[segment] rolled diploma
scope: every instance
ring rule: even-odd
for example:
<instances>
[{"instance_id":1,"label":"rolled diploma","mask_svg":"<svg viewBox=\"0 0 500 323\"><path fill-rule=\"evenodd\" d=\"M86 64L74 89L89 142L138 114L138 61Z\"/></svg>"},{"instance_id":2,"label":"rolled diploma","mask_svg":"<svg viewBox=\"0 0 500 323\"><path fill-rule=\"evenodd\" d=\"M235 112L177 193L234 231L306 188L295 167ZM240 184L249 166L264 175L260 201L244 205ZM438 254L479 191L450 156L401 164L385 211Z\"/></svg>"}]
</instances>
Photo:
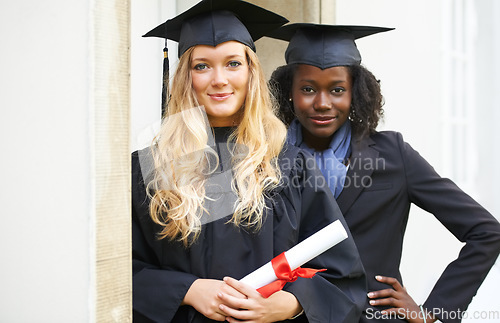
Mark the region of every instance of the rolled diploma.
<instances>
[{"instance_id":1,"label":"rolled diploma","mask_svg":"<svg viewBox=\"0 0 500 323\"><path fill-rule=\"evenodd\" d=\"M334 246L348 237L347 232L339 220L337 220L317 232L284 253L291 269L294 270ZM262 287L278 279L275 274L271 261L239 280L257 289Z\"/></svg>"}]
</instances>

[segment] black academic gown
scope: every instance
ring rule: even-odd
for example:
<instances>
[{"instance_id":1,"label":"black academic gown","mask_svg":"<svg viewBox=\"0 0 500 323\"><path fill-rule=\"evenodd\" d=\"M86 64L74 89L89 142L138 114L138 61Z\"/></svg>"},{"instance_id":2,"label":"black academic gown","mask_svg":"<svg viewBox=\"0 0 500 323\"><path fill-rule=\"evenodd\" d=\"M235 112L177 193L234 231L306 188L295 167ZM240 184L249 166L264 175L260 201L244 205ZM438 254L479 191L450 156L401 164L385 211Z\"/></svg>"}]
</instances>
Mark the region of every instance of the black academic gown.
<instances>
[{"instance_id":1,"label":"black academic gown","mask_svg":"<svg viewBox=\"0 0 500 323\"><path fill-rule=\"evenodd\" d=\"M322 186L324 181L314 179L322 174L313 165L313 157L294 147L286 146L280 158L280 164L284 175L283 184L272 192L270 198L266 199L266 210L261 230L257 232L227 223L229 216L203 225L201 233L195 244L185 249L180 242L155 239L159 228L153 224L149 216L147 199L137 152L132 154L133 278L133 298L134 322L212 322L191 307L180 305L191 284L199 278L221 279L226 276L239 279L337 219L347 227L338 207L328 187ZM284 289L294 294L304 309L306 313L294 321L301 322L358 322L366 297L366 282L361 261L350 232L349 238L303 266L310 268L326 268L327 271L316 274L312 279L300 278L295 282L285 285ZM216 139L219 149L224 150L227 135L216 129Z\"/></svg>"},{"instance_id":2,"label":"black academic gown","mask_svg":"<svg viewBox=\"0 0 500 323\"><path fill-rule=\"evenodd\" d=\"M394 277L403 281L399 270L404 235L411 203L431 213L459 240L465 244L456 260L449 264L437 282L424 304L425 309L449 313L447 317L440 316L442 322L458 322L457 313L465 310L497 258L500 248L500 225L492 215L448 179L442 178L436 173L432 166L405 142L400 134L395 132L380 132L358 142L354 139L352 154L345 187L337 200L356 242L367 274L368 288L371 291L388 288L387 285L377 282L373 276L380 275ZM372 308L367 304L368 318L374 318L374 313L382 308L378 307ZM363 316L362 322L375 322ZM422 266L430 265L422 262Z\"/></svg>"}]
</instances>

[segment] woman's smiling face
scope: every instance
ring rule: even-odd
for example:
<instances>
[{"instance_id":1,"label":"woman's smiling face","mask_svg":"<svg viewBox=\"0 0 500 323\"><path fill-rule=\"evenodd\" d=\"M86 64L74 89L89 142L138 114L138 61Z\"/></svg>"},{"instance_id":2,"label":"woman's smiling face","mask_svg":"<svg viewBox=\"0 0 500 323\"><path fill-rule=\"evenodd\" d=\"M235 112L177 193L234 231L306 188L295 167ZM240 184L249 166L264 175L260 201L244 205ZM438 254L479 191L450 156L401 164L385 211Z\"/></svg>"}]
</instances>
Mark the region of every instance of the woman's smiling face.
<instances>
[{"instance_id":1,"label":"woman's smiling face","mask_svg":"<svg viewBox=\"0 0 500 323\"><path fill-rule=\"evenodd\" d=\"M235 41L229 41L220 44L215 47L204 45L197 45L193 50L191 62L191 67L192 85L197 97L198 102L205 107L210 125L216 127L229 126L233 126L239 123L240 111L245 101L248 90L248 85L250 72L248 63L245 52L245 45Z\"/></svg>"},{"instance_id":2,"label":"woman's smiling face","mask_svg":"<svg viewBox=\"0 0 500 323\"><path fill-rule=\"evenodd\" d=\"M315 66L299 64L294 74L292 89L292 96L295 114L300 123L302 124L304 141L312 148L327 148L333 135L348 119L350 111L352 91L352 80L347 67L341 66L331 67L323 70Z\"/></svg>"}]
</instances>

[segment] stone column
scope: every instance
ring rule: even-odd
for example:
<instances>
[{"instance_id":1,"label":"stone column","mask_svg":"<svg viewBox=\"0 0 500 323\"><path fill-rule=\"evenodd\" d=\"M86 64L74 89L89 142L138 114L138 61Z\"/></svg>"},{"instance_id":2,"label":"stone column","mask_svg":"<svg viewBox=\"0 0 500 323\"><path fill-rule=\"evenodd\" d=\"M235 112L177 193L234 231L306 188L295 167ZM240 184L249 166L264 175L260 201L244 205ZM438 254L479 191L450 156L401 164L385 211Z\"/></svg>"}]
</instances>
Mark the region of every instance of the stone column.
<instances>
[{"instance_id":1,"label":"stone column","mask_svg":"<svg viewBox=\"0 0 500 323\"><path fill-rule=\"evenodd\" d=\"M90 321L97 322L132 322L132 290L130 188L129 114L130 96L130 5L129 0L101 0L95 2L92 12L93 22L90 46L92 50L90 59L92 63L90 95L90 123L92 146L91 158L93 183L91 191L95 217L92 230L95 234L91 253L94 259L92 274L91 288L95 297L91 305L95 312Z\"/></svg>"}]
</instances>

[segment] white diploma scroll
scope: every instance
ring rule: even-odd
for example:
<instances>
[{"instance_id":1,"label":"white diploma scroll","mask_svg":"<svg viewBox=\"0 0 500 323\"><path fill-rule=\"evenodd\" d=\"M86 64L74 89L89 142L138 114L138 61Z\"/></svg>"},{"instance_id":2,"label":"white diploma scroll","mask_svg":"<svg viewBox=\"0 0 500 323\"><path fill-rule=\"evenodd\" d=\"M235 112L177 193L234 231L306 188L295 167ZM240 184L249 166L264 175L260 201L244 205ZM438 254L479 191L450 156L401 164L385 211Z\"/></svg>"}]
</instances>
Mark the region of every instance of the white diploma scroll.
<instances>
[{"instance_id":1,"label":"white diploma scroll","mask_svg":"<svg viewBox=\"0 0 500 323\"><path fill-rule=\"evenodd\" d=\"M329 249L342 241L348 237L347 232L339 220L337 220L317 232L285 252L285 256L292 271ZM258 289L278 279L270 261L241 279L240 281L253 287L253 288Z\"/></svg>"}]
</instances>

